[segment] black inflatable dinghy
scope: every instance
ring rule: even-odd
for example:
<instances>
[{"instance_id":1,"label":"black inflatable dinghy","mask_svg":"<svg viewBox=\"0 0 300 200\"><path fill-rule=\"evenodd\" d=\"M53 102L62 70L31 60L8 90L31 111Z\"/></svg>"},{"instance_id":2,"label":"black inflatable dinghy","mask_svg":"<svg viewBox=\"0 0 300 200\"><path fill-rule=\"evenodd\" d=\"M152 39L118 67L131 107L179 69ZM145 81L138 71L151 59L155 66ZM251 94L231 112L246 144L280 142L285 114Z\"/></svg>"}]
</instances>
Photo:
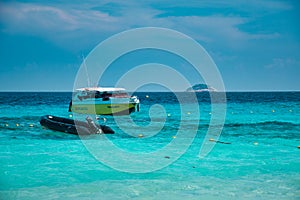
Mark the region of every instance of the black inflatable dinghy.
<instances>
[{"instance_id":1,"label":"black inflatable dinghy","mask_svg":"<svg viewBox=\"0 0 300 200\"><path fill-rule=\"evenodd\" d=\"M114 132L110 127L103 125L99 125L94 123L92 119L88 117L86 118L86 122L65 118L58 117L50 115L46 115L41 118L40 123L42 126L52 130L79 135L77 134L84 135L97 134L102 133L109 134L113 134Z\"/></svg>"}]
</instances>

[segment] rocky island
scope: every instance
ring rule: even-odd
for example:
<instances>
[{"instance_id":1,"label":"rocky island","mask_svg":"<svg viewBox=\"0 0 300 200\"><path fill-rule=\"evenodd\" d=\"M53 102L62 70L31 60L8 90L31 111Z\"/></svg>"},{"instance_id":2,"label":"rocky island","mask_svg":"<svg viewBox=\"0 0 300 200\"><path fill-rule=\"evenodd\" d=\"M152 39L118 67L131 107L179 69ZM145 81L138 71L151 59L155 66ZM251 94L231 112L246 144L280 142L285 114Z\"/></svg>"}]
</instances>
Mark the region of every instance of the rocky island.
<instances>
[{"instance_id":1,"label":"rocky island","mask_svg":"<svg viewBox=\"0 0 300 200\"><path fill-rule=\"evenodd\" d=\"M204 84L195 84L195 85L191 87L186 89L187 92L215 92L218 91L214 88L208 85Z\"/></svg>"}]
</instances>

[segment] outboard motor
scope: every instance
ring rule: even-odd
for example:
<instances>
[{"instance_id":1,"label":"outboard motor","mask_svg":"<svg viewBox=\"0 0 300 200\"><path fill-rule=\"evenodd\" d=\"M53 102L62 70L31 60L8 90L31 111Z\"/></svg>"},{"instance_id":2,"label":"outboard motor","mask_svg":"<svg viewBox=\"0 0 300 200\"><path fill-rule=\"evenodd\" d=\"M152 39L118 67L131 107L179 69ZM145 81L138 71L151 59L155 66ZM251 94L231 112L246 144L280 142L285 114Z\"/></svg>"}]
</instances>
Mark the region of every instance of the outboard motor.
<instances>
[{"instance_id":1,"label":"outboard motor","mask_svg":"<svg viewBox=\"0 0 300 200\"><path fill-rule=\"evenodd\" d=\"M101 129L102 128L98 128L94 121L88 116L87 115L86 120L89 126L89 130L93 133L95 133L99 134L103 133Z\"/></svg>"}]
</instances>

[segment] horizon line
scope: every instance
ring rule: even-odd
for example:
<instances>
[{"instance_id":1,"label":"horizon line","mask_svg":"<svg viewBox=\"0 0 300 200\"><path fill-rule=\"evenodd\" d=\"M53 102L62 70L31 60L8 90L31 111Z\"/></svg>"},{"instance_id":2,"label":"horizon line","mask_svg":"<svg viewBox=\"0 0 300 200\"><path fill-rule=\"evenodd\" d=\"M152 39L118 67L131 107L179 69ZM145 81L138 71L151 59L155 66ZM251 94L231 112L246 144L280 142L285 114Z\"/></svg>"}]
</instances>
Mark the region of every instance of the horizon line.
<instances>
[{"instance_id":1,"label":"horizon line","mask_svg":"<svg viewBox=\"0 0 300 200\"><path fill-rule=\"evenodd\" d=\"M30 92L54 92L52 93L58 92L56 93L65 92L74 92L71 90L0 90L0 93L9 92L25 92L23 93ZM225 90L225 92L300 92L300 90ZM173 92L171 91L133 91L136 92ZM176 92L189 92L187 91L173 91ZM132 93L134 93L131 91L126 91ZM216 92L222 92L220 91L213 91ZM197 93L201 93L203 92L199 92ZM204 93L206 92L205 90Z\"/></svg>"}]
</instances>

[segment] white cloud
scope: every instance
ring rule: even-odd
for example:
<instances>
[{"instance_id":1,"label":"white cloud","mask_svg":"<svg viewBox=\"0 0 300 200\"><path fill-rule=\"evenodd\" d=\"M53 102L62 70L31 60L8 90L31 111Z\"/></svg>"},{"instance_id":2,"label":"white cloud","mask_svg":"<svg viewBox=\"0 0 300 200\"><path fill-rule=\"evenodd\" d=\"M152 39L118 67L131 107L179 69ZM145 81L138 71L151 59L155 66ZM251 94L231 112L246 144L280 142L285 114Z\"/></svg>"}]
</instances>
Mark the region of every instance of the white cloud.
<instances>
[{"instance_id":1,"label":"white cloud","mask_svg":"<svg viewBox=\"0 0 300 200\"><path fill-rule=\"evenodd\" d=\"M87 45L92 38L88 37L92 34L103 33L109 33L118 31L119 27L114 26L115 22L119 20L114 17L110 16L106 13L94 10L67 8L63 8L54 6L24 3L7 3L0 6L0 21L3 25L1 31L11 34L23 34L37 36L51 41L57 44L57 45L66 46L70 45L72 47L79 44Z\"/></svg>"},{"instance_id":2,"label":"white cloud","mask_svg":"<svg viewBox=\"0 0 300 200\"><path fill-rule=\"evenodd\" d=\"M79 29L86 28L92 29L97 27L97 23L107 24L108 23L112 23L117 20L107 14L92 10L81 10L66 8L60 8L52 6L47 6L35 4L14 3L12 4L5 4L1 5L1 19L2 23L6 25L4 31L17 32L28 32L30 33L39 32L48 33L45 31L50 31L50 33L70 31L75 31Z\"/></svg>"},{"instance_id":3,"label":"white cloud","mask_svg":"<svg viewBox=\"0 0 300 200\"><path fill-rule=\"evenodd\" d=\"M300 61L298 60L296 60L292 58L274 58L270 64L264 66L265 68L270 69L278 69L291 68L296 66L298 69L300 66Z\"/></svg>"},{"instance_id":4,"label":"white cloud","mask_svg":"<svg viewBox=\"0 0 300 200\"><path fill-rule=\"evenodd\" d=\"M248 22L250 19L237 16L180 16L156 17L164 11L158 9L152 8L150 3L145 3L127 2L118 2L115 9L119 9L121 16L112 16L107 12L91 9L96 6L88 2L84 4L74 4L62 6L45 5L34 3L2 3L0 6L0 22L4 25L1 31L9 33L17 33L33 35L45 38L59 45L72 49L76 46L77 48L81 48L92 43L97 43L109 36L115 33L132 28L148 26L155 26L175 29L189 35L195 39L206 42L211 42L231 46L229 47L240 46L244 46L244 42L254 39L272 39L280 36L279 33L265 34L250 34L239 29L238 26ZM282 3L278 2L269 3L266 0L259 3L250 5L260 5L264 8L288 9L289 7ZM205 5L205 3L201 4L197 3L198 6ZM224 3L228 7L230 3ZM102 5L106 3L102 1ZM163 4L168 6L168 3Z\"/></svg>"}]
</instances>

